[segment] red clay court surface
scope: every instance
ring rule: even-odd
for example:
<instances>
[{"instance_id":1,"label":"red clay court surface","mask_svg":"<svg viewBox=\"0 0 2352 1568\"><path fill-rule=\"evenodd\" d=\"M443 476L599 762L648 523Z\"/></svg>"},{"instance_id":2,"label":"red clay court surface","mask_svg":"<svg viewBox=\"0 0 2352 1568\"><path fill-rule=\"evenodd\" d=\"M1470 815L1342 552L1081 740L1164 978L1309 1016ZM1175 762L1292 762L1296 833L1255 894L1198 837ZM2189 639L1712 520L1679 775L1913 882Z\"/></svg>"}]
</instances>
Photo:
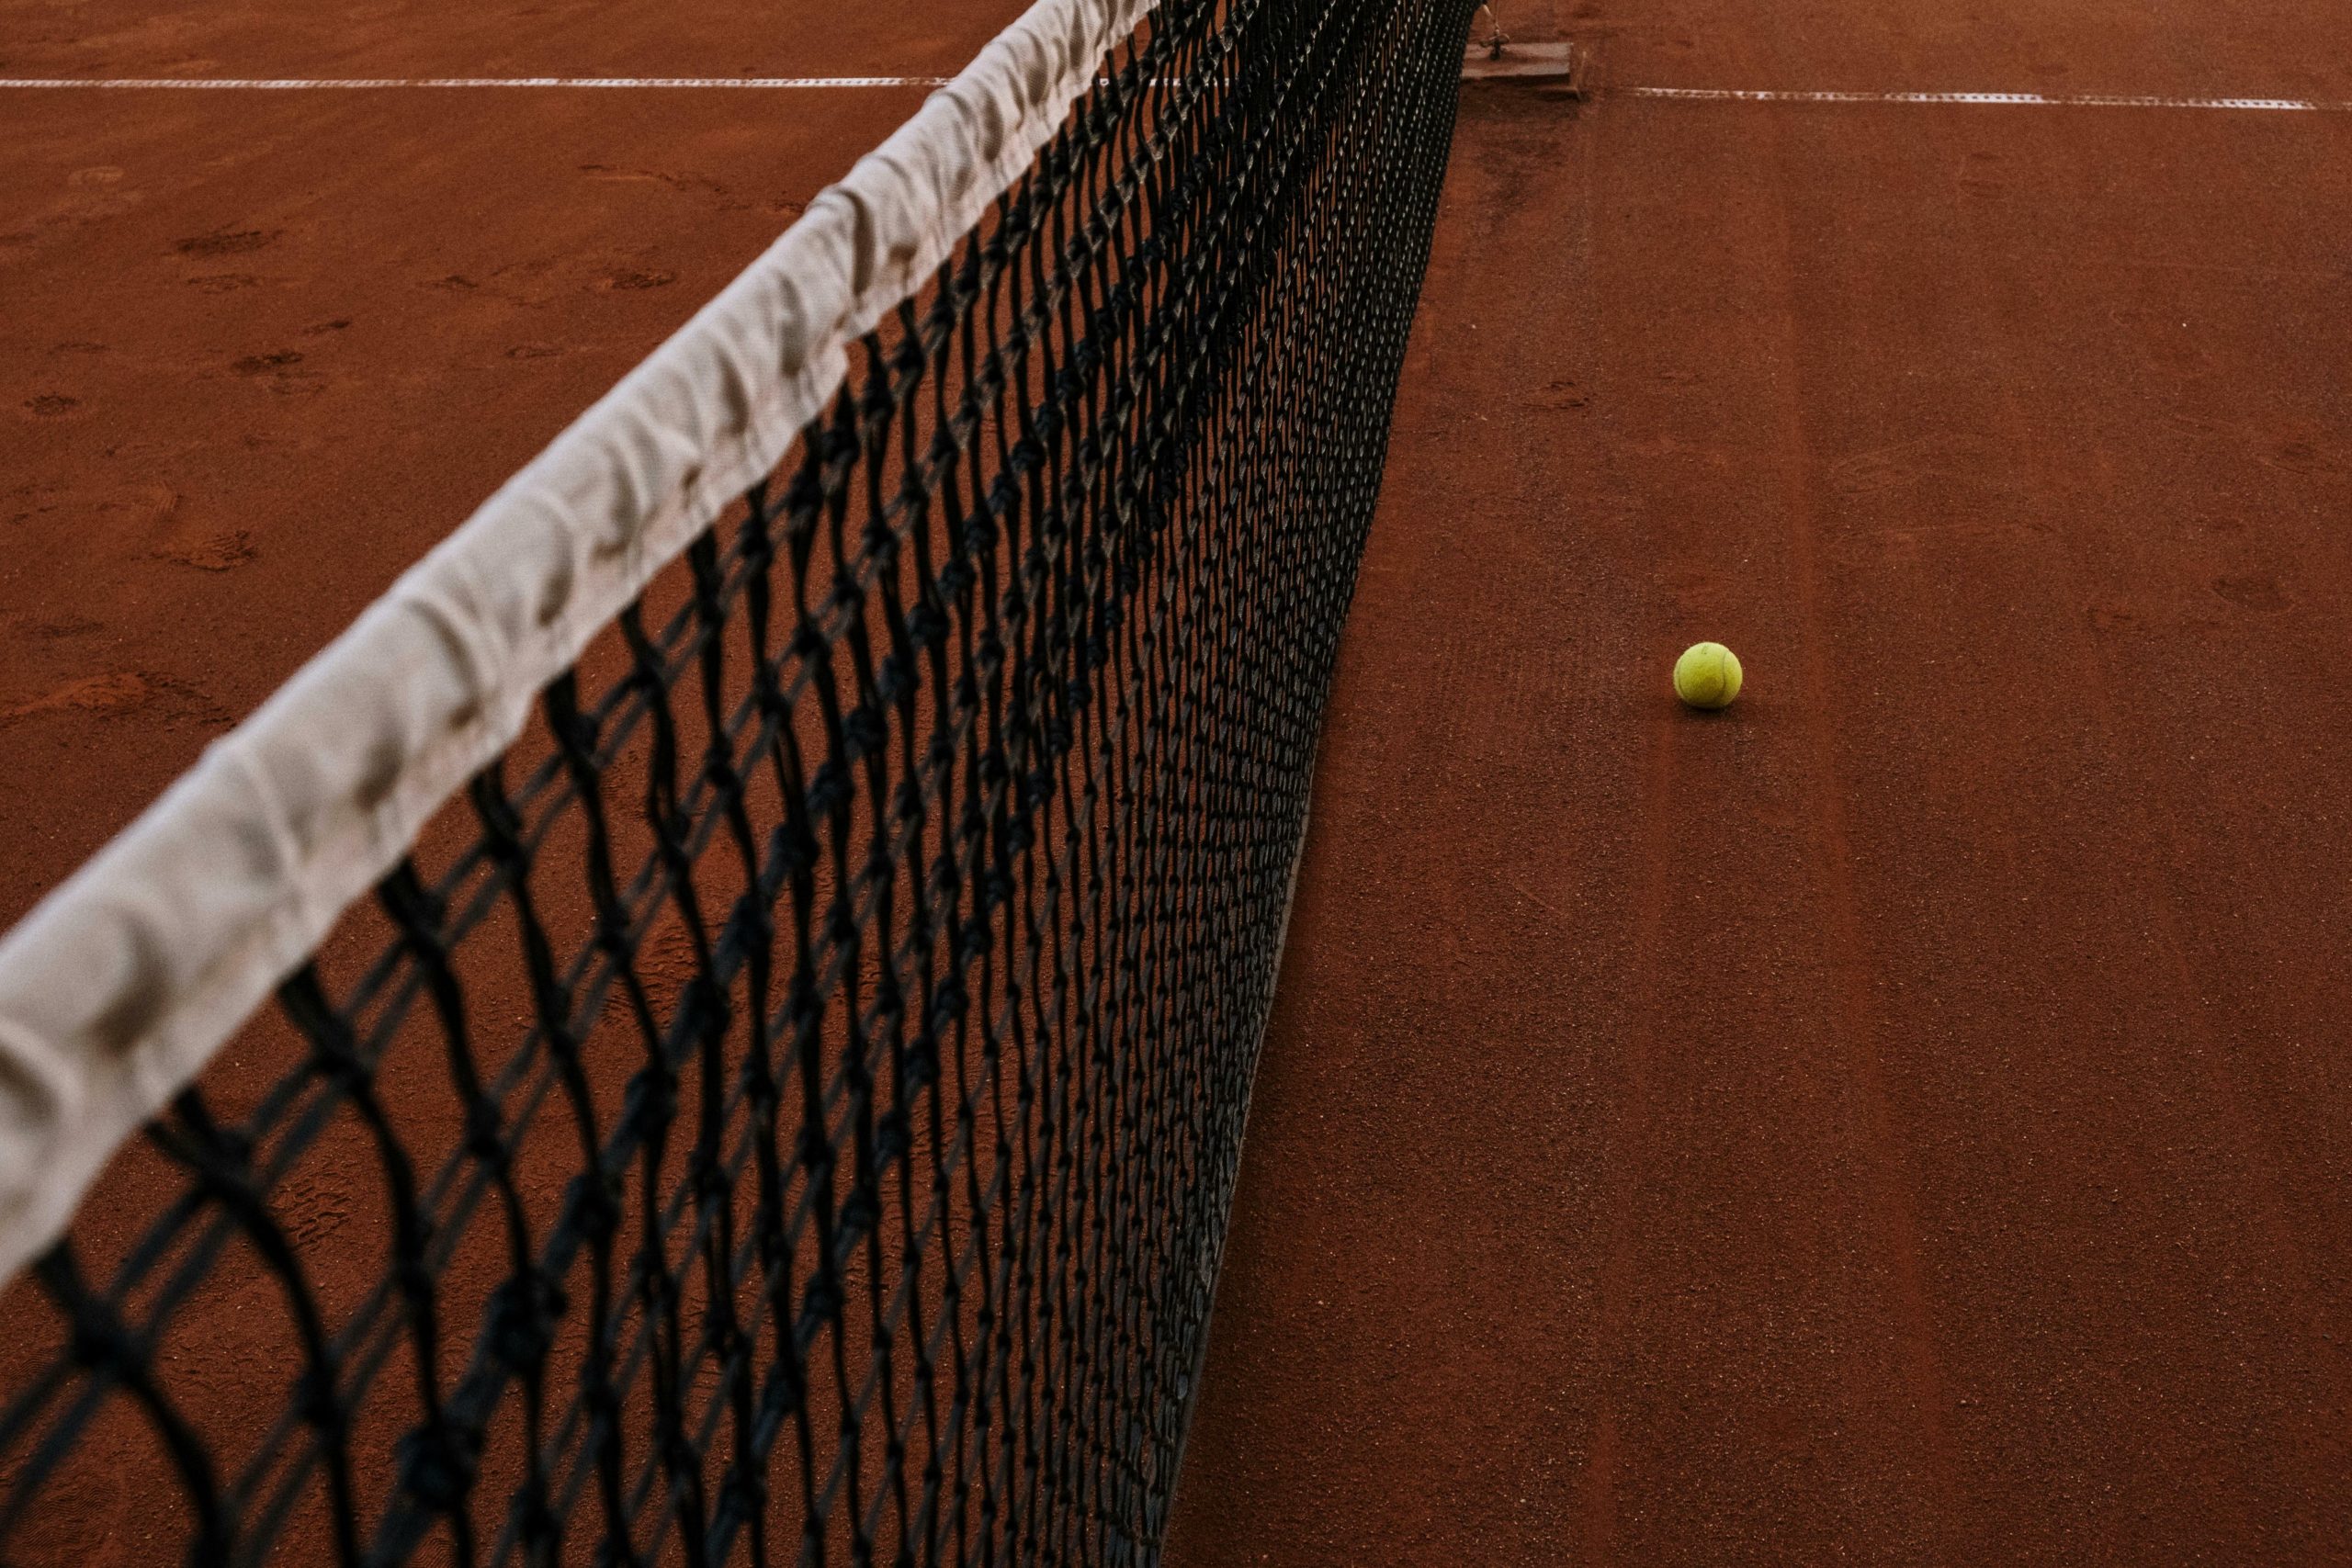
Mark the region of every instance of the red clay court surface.
<instances>
[{"instance_id":1,"label":"red clay court surface","mask_svg":"<svg viewBox=\"0 0 2352 1568\"><path fill-rule=\"evenodd\" d=\"M2346 855L2352 492L2352 116L2154 109L1705 103L1603 96L1580 112L1491 89L1466 96L1368 562L1348 633L1274 1025L1261 1065L1202 1408L1191 1433L1170 1563L2301 1563L2352 1561L2352 980ZM1634 4L1506 7L1512 32L1597 39L1609 85L2352 97L2344 10L2327 3ZM1702 637L1742 653L1749 688L1720 718L1684 715L1667 694L1672 657Z\"/></svg>"},{"instance_id":2,"label":"red clay court surface","mask_svg":"<svg viewBox=\"0 0 2352 1568\"><path fill-rule=\"evenodd\" d=\"M1350 633L1170 1559L1173 1564L2352 1562L2352 1010L2343 791L2352 689L2339 675L2351 599L2352 116L2167 109L1693 102L1631 96L1631 86L2352 98L2342 15L2322 0L1735 4L1512 1L1511 32L1596 41L1604 92L1581 108L1505 89L1467 97L1374 540ZM10 459L0 475L0 920L19 913L768 241L794 209L914 107L916 94L0 95L0 370ZM874 12L646 7L219 9L159 21L121 5L0 5L0 75L941 74L957 68L1018 5ZM1750 686L1725 716L1685 716L1665 692L1672 654L1702 636L1739 649Z\"/></svg>"}]
</instances>

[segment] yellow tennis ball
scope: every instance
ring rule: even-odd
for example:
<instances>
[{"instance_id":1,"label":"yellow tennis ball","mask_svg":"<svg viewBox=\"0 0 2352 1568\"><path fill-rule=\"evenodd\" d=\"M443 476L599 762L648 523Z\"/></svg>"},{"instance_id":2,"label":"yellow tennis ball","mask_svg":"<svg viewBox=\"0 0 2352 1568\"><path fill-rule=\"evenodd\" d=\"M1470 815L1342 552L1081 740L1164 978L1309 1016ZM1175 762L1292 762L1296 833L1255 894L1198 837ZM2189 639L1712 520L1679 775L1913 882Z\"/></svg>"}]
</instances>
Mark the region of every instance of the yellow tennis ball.
<instances>
[{"instance_id":1,"label":"yellow tennis ball","mask_svg":"<svg viewBox=\"0 0 2352 1568\"><path fill-rule=\"evenodd\" d=\"M1739 694L1744 677L1739 660L1725 646L1711 641L1695 644L1683 652L1674 666L1673 683L1677 696L1686 705L1699 709L1718 709L1727 706Z\"/></svg>"}]
</instances>

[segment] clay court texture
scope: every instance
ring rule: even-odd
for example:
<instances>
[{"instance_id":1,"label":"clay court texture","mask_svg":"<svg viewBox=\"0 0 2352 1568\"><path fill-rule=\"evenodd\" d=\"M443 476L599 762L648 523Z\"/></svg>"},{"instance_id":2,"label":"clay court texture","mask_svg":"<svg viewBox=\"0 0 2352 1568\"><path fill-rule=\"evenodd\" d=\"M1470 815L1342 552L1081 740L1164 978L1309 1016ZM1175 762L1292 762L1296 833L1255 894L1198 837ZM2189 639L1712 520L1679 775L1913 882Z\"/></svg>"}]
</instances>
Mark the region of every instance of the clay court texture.
<instances>
[{"instance_id":1,"label":"clay court texture","mask_svg":"<svg viewBox=\"0 0 2352 1568\"><path fill-rule=\"evenodd\" d=\"M1509 0L1510 35L1590 48L1587 96L1482 85L1466 92L1337 688L1167 1557L1170 1563L2352 1562L2352 880L2344 875L2352 685L2340 675L2352 595L2352 36L2330 1ZM19 916L672 329L1018 11L1016 4L217 6L0 2L0 78L390 82L375 88L0 88L0 920ZM1739 652L1747 689L1719 716L1680 710L1666 682L1676 652L1705 637ZM469 88L398 85L476 77L886 78L855 85ZM76 1562L142 1562L121 1534L77 1542Z\"/></svg>"}]
</instances>

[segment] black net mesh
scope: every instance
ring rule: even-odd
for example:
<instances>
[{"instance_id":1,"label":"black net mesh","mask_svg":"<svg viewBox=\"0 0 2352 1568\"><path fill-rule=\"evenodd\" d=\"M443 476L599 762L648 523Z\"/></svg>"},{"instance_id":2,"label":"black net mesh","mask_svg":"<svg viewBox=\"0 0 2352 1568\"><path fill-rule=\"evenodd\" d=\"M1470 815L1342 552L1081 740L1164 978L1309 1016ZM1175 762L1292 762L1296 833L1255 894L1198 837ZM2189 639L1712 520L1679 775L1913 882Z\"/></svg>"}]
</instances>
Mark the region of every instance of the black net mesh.
<instances>
[{"instance_id":1,"label":"black net mesh","mask_svg":"<svg viewBox=\"0 0 2352 1568\"><path fill-rule=\"evenodd\" d=\"M72 1231L6 1298L0 1556L9 1562L1123 1562L1156 1559L1202 1349L1254 1062L1272 996L1322 705L1366 527L1447 152L1469 6L1384 0L1170 0L1118 51L1032 171L876 335L829 416L547 692L532 729L432 823L405 861L105 1177Z\"/></svg>"}]
</instances>

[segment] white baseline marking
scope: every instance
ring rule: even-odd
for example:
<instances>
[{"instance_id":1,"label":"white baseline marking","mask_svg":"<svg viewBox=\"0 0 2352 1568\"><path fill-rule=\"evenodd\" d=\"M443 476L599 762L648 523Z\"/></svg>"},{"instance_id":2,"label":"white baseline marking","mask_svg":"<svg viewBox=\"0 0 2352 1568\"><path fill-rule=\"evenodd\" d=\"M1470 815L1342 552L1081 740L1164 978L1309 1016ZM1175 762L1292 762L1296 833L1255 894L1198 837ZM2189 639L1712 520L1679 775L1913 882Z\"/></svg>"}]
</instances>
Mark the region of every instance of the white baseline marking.
<instances>
[{"instance_id":1,"label":"white baseline marking","mask_svg":"<svg viewBox=\"0 0 2352 1568\"><path fill-rule=\"evenodd\" d=\"M951 80L937 76L845 76L842 77L697 77L368 78L348 79L271 78L120 78L100 79L54 78L0 78L0 89L63 90L232 90L254 91L364 90L414 88L443 89L544 88L630 89L745 89L766 90L937 87Z\"/></svg>"},{"instance_id":2,"label":"white baseline marking","mask_svg":"<svg viewBox=\"0 0 2352 1568\"><path fill-rule=\"evenodd\" d=\"M1939 105L2011 107L2123 107L2320 113L2352 113L2352 102L2242 97L2185 97L2116 95L1961 92L1893 92L1750 90L1636 86L1606 90L1613 96L1690 100L1784 103Z\"/></svg>"},{"instance_id":3,"label":"white baseline marking","mask_svg":"<svg viewBox=\"0 0 2352 1568\"><path fill-rule=\"evenodd\" d=\"M207 78L0 78L0 90L195 91L289 91L419 89L662 89L820 90L935 87L947 84L947 77L906 75L809 77L668 77ZM1726 102L2156 108L2352 114L2352 101L2243 97L2183 97L2153 96L1975 92L1875 92L1827 90L1755 90L1685 87L1634 86L1601 89L1609 96Z\"/></svg>"}]
</instances>

